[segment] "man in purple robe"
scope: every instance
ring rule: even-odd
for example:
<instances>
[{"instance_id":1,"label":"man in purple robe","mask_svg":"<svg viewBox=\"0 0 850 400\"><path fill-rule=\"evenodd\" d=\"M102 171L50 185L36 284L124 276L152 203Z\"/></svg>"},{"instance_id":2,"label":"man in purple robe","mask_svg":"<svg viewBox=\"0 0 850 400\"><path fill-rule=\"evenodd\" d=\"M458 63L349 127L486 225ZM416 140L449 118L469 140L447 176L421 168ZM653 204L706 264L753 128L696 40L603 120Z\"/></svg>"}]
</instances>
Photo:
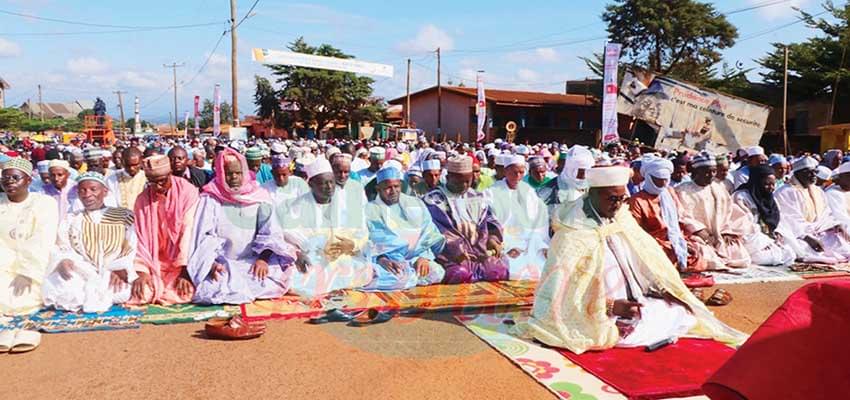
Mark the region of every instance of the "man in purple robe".
<instances>
[{"instance_id":1,"label":"man in purple robe","mask_svg":"<svg viewBox=\"0 0 850 400\"><path fill-rule=\"evenodd\" d=\"M435 223L446 239L446 244L435 260L445 268L444 283L468 283L480 281L496 281L508 279L508 267L502 257L502 228L493 215L484 195L471 189L473 162L469 156L459 156L449 160L445 186L438 186L427 193L423 199Z\"/></svg>"}]
</instances>

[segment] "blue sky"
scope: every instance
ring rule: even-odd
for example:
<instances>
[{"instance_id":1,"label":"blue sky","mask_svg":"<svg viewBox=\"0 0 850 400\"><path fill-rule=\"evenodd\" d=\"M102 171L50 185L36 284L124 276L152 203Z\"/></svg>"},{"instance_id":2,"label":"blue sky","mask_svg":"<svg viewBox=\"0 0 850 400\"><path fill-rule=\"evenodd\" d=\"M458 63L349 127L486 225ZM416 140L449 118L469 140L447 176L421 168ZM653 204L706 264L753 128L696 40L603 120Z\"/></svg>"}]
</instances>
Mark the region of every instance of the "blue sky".
<instances>
[{"instance_id":1,"label":"blue sky","mask_svg":"<svg viewBox=\"0 0 850 400\"><path fill-rule=\"evenodd\" d=\"M404 94L406 58L412 58L412 90L417 90L436 83L434 48L443 48L443 82L474 84L476 70L485 70L485 85L496 88L560 92L566 79L581 79L589 74L579 56L589 56L604 46L605 27L600 18L606 1L513 1L489 0L394 2L361 0L303 2L260 0L252 16L238 28L239 98L241 115L254 113L253 97L253 75L270 76L267 68L250 60L251 47L280 49L301 35L311 44L328 43L363 60L395 65L394 78L376 78L375 94L390 99ZM103 97L112 115L117 115L115 90L125 90L125 114L132 116L132 97L139 96L144 120L165 122L173 106L171 69L162 68L164 63L186 63L178 72L178 115L191 109L193 95L211 99L214 83L222 84L222 99L230 100L230 35L213 50L229 20L229 0L113 1L97 0L1 0L0 5L0 76L11 84L6 104L17 105L29 98L37 99L37 84L43 84L44 101L54 102ZM745 68L757 66L753 61L771 48L770 43L800 41L816 33L800 24L768 32L796 19L792 6L820 12L819 0L717 0L714 6L723 13L753 5L776 4L727 16L739 28L739 44L723 53L729 64L742 63ZM7 12L100 25L154 27L209 23L213 25L184 29L122 32L128 28L84 26L11 15ZM238 19L245 15L254 0L239 0Z\"/></svg>"}]
</instances>

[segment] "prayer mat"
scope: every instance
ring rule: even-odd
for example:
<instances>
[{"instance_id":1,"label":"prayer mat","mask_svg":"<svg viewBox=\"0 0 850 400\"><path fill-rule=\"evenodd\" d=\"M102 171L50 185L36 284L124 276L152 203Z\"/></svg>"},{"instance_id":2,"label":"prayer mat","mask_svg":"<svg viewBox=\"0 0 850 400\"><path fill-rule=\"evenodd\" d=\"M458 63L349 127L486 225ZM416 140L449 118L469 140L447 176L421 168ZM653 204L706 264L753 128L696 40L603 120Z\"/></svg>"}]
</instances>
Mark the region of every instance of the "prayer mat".
<instances>
[{"instance_id":1,"label":"prayer mat","mask_svg":"<svg viewBox=\"0 0 850 400\"><path fill-rule=\"evenodd\" d=\"M635 348L615 348L602 351L589 351L579 355L564 349L559 349L560 353L572 361L622 393L629 399L665 399L675 397L699 395L703 393L701 385L735 354L735 350L727 345L713 340L683 338L676 343L653 352L646 352L643 346Z\"/></svg>"},{"instance_id":2,"label":"prayer mat","mask_svg":"<svg viewBox=\"0 0 850 400\"><path fill-rule=\"evenodd\" d=\"M467 310L501 307L522 307L532 305L536 281L506 281L504 282L480 282L468 284L420 286L403 291L389 292L362 292L354 290L347 290L310 301L294 296L285 296L281 299L269 300L261 300L241 306L242 316L249 321L276 319L308 318L322 315L326 310L337 309L348 311L354 311L367 309L390 310L411 310L434 311Z\"/></svg>"},{"instance_id":3,"label":"prayer mat","mask_svg":"<svg viewBox=\"0 0 850 400\"><path fill-rule=\"evenodd\" d=\"M20 316L5 320L0 322L0 330L9 329L22 329L39 330L46 333L77 332L102 330L135 329L140 328L141 311L127 309L122 306L114 305L108 311L101 313L76 313L51 309L43 310L31 316L24 317Z\"/></svg>"},{"instance_id":4,"label":"prayer mat","mask_svg":"<svg viewBox=\"0 0 850 400\"><path fill-rule=\"evenodd\" d=\"M800 277L790 272L788 267L767 267L751 265L751 267L730 269L730 271L712 271L711 273L715 280L715 284L735 284L784 281L791 281L800 280Z\"/></svg>"},{"instance_id":5,"label":"prayer mat","mask_svg":"<svg viewBox=\"0 0 850 400\"><path fill-rule=\"evenodd\" d=\"M238 313L240 309L236 306L225 306L219 305L207 306L188 304L163 306L164 305L149 305L139 308L144 311L144 315L141 319L142 323L159 325L185 323L204 321L214 317L229 317Z\"/></svg>"},{"instance_id":6,"label":"prayer mat","mask_svg":"<svg viewBox=\"0 0 850 400\"><path fill-rule=\"evenodd\" d=\"M554 394L557 398L575 400L596 400L625 399L628 398L615 389L564 356L555 349L544 346L537 342L518 338L510 332L514 325L526 322L530 311L516 311L505 313L470 315L463 315L454 317L474 334L515 364L536 381ZM687 399L707 399L703 395Z\"/></svg>"},{"instance_id":7,"label":"prayer mat","mask_svg":"<svg viewBox=\"0 0 850 400\"><path fill-rule=\"evenodd\" d=\"M832 265L813 263L798 263L788 267L789 271L805 279L812 279L845 276L850 275L850 266L847 264L840 264Z\"/></svg>"}]
</instances>

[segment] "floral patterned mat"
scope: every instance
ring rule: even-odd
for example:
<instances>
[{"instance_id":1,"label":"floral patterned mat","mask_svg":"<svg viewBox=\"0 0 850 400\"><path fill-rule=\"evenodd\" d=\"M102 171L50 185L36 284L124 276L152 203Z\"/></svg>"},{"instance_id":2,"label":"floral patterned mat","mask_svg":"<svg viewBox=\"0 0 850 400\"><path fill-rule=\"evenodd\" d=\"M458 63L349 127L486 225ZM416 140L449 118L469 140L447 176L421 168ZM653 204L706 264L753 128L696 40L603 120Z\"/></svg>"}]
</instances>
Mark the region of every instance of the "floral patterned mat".
<instances>
[{"instance_id":1,"label":"floral patterned mat","mask_svg":"<svg viewBox=\"0 0 850 400\"><path fill-rule=\"evenodd\" d=\"M554 350L545 348L533 342L515 337L508 332L516 324L523 323L528 317L528 311L517 311L515 312L455 316L456 319L474 334L494 348L560 399L581 400L625 399L626 397L617 391ZM695 396L687 399L708 399L703 396Z\"/></svg>"}]
</instances>

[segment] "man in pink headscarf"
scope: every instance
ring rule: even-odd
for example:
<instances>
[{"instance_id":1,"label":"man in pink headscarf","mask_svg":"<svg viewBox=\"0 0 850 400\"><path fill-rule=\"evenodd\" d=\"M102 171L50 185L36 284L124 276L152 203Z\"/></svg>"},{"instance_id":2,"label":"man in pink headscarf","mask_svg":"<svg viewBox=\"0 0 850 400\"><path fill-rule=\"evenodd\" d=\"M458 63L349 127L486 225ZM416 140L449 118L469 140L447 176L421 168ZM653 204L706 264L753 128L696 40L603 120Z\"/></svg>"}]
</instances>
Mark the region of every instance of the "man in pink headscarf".
<instances>
[{"instance_id":1,"label":"man in pink headscarf","mask_svg":"<svg viewBox=\"0 0 850 400\"><path fill-rule=\"evenodd\" d=\"M275 298L284 295L288 291L290 271L285 270L294 260L295 249L282 240L273 240L271 232L273 210L270 194L251 178L246 158L232 148L226 148L216 156L215 164L215 178L203 187L195 220L193 251L186 268L196 287L193 302L203 304L241 304L251 302L258 298Z\"/></svg>"},{"instance_id":2,"label":"man in pink headscarf","mask_svg":"<svg viewBox=\"0 0 850 400\"><path fill-rule=\"evenodd\" d=\"M154 155L143 160L143 167L148 183L146 188L137 198L134 209L138 242L137 253L134 264L138 277L133 283L132 296L128 304L176 304L187 303L192 299L194 288L186 269L191 249L195 210L198 202L198 191L192 183L182 178L171 175L170 161L165 155Z\"/></svg>"}]
</instances>

